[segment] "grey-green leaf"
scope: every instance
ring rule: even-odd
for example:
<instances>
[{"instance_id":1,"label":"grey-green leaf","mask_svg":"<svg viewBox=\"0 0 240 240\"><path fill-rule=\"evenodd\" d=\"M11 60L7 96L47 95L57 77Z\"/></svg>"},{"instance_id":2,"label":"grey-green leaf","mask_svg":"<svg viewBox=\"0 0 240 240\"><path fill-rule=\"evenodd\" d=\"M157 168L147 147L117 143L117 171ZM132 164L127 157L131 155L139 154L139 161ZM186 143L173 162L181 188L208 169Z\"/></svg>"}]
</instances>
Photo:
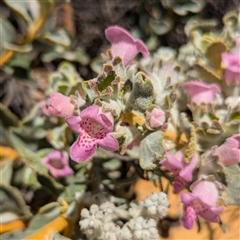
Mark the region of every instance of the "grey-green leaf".
<instances>
[{"instance_id":1,"label":"grey-green leaf","mask_svg":"<svg viewBox=\"0 0 240 240\"><path fill-rule=\"evenodd\" d=\"M161 131L157 131L150 134L142 140L140 146L139 159L141 168L145 170L151 170L155 169L156 165L157 164L154 164L155 161L162 157L165 151L164 150L163 143L162 145L163 134Z\"/></svg>"},{"instance_id":2,"label":"grey-green leaf","mask_svg":"<svg viewBox=\"0 0 240 240\"><path fill-rule=\"evenodd\" d=\"M153 85L150 79L149 80L143 72L139 72L136 76L133 85L133 91L132 91L128 101L128 104L133 107L133 108L142 112L145 112L148 108L153 102L155 97L154 94L154 90Z\"/></svg>"},{"instance_id":3,"label":"grey-green leaf","mask_svg":"<svg viewBox=\"0 0 240 240\"><path fill-rule=\"evenodd\" d=\"M240 206L240 168L237 164L223 168L223 172L225 175L226 181L227 183L226 188L222 193L222 197L224 201L225 205L233 205L235 204Z\"/></svg>"}]
</instances>

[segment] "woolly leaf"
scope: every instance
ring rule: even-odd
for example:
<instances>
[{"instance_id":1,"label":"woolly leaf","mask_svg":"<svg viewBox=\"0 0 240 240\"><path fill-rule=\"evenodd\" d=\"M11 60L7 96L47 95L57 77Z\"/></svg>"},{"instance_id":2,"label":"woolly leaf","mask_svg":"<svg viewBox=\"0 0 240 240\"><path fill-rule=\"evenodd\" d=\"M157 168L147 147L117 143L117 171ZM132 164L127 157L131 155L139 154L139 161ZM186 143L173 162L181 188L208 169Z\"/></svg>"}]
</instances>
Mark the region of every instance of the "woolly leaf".
<instances>
[{"instance_id":1,"label":"woolly leaf","mask_svg":"<svg viewBox=\"0 0 240 240\"><path fill-rule=\"evenodd\" d=\"M62 73L65 78L71 85L72 86L74 86L76 83L81 81L81 79L79 75L74 67L71 63L64 61L63 63L62 61L58 68L58 71Z\"/></svg>"},{"instance_id":2,"label":"woolly leaf","mask_svg":"<svg viewBox=\"0 0 240 240\"><path fill-rule=\"evenodd\" d=\"M224 201L225 205L232 205L236 204L240 206L240 169L239 165L236 164L231 166L225 167L223 170L224 175L225 173L226 183L227 181L226 188L222 193L222 197Z\"/></svg>"},{"instance_id":3,"label":"woolly leaf","mask_svg":"<svg viewBox=\"0 0 240 240\"><path fill-rule=\"evenodd\" d=\"M65 47L69 47L71 43L70 39L67 33L64 29L63 29L60 28L53 31L45 33L41 36L42 39L51 42L52 44L56 44L61 45Z\"/></svg>"},{"instance_id":4,"label":"woolly leaf","mask_svg":"<svg viewBox=\"0 0 240 240\"><path fill-rule=\"evenodd\" d=\"M135 77L135 80L133 84L133 89L129 98L128 103L131 106L135 109L140 111L144 113L153 102L155 97L154 94L154 90L153 85L150 79L149 80L143 72L139 72Z\"/></svg>"},{"instance_id":5,"label":"woolly leaf","mask_svg":"<svg viewBox=\"0 0 240 240\"><path fill-rule=\"evenodd\" d=\"M163 138L163 134L161 131L157 131L150 134L141 141L140 145L139 158L139 162L142 169L147 170L152 170L156 168L156 164L153 163L164 155L164 148L162 142Z\"/></svg>"}]
</instances>

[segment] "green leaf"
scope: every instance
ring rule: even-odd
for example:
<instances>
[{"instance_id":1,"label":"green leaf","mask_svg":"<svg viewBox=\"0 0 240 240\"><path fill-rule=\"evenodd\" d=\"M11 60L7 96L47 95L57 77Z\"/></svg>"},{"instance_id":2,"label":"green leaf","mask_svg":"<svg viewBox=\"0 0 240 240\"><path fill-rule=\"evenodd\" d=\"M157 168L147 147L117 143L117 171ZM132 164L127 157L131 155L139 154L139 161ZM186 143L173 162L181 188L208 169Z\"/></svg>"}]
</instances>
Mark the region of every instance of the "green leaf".
<instances>
[{"instance_id":1,"label":"green leaf","mask_svg":"<svg viewBox=\"0 0 240 240\"><path fill-rule=\"evenodd\" d=\"M184 16L188 14L188 12L197 13L201 11L204 7L206 3L205 1L193 0L189 1L174 1L172 8L174 12L178 14L179 15Z\"/></svg>"},{"instance_id":2,"label":"green leaf","mask_svg":"<svg viewBox=\"0 0 240 240\"><path fill-rule=\"evenodd\" d=\"M159 35L163 35L170 31L172 29L173 23L172 19L168 17L163 17L165 18L160 18L160 20L152 19L152 17L149 21L149 24L155 34Z\"/></svg>"},{"instance_id":3,"label":"green leaf","mask_svg":"<svg viewBox=\"0 0 240 240\"><path fill-rule=\"evenodd\" d=\"M226 167L222 170L225 175L226 180L227 184L226 183L226 188L222 193L222 197L224 201L225 205L233 205L235 204L240 206L240 166L237 164L236 164Z\"/></svg>"},{"instance_id":4,"label":"green leaf","mask_svg":"<svg viewBox=\"0 0 240 240\"><path fill-rule=\"evenodd\" d=\"M44 33L41 37L43 40L51 42L53 44L57 44L61 45L65 47L69 47L71 43L71 41L67 33L64 29L58 28L60 29L55 29L54 31L50 32Z\"/></svg>"},{"instance_id":5,"label":"green leaf","mask_svg":"<svg viewBox=\"0 0 240 240\"><path fill-rule=\"evenodd\" d=\"M119 160L117 159L113 159L109 161L108 161L104 163L103 162L103 166L106 170L110 171L114 171L120 168L122 164L123 163Z\"/></svg>"},{"instance_id":6,"label":"green leaf","mask_svg":"<svg viewBox=\"0 0 240 240\"><path fill-rule=\"evenodd\" d=\"M139 159L139 163L142 169L147 170L152 170L156 168L156 164L154 164L155 161L162 157L165 151L162 142L163 138L163 134L161 131L157 131L150 134L142 140L140 144Z\"/></svg>"},{"instance_id":7,"label":"green leaf","mask_svg":"<svg viewBox=\"0 0 240 240\"><path fill-rule=\"evenodd\" d=\"M111 74L110 74L98 84L97 85L99 91L101 92L105 90L106 88L107 90L107 87L111 86L112 81L115 79L116 75L117 74L113 73Z\"/></svg>"},{"instance_id":8,"label":"green leaf","mask_svg":"<svg viewBox=\"0 0 240 240\"><path fill-rule=\"evenodd\" d=\"M58 68L58 71L62 73L65 78L71 86L74 86L76 83L81 81L81 79L75 68L71 63L64 61L62 62L61 63Z\"/></svg>"},{"instance_id":9,"label":"green leaf","mask_svg":"<svg viewBox=\"0 0 240 240\"><path fill-rule=\"evenodd\" d=\"M2 183L7 185L9 184L10 186L13 172L13 160L7 160L7 162L3 164L0 168L0 175Z\"/></svg>"},{"instance_id":10,"label":"green leaf","mask_svg":"<svg viewBox=\"0 0 240 240\"><path fill-rule=\"evenodd\" d=\"M12 181L12 185L21 185L31 187L34 189L38 189L42 187L38 180L37 179L37 173L30 168L26 166L22 166L21 168L14 171L14 173Z\"/></svg>"},{"instance_id":11,"label":"green leaf","mask_svg":"<svg viewBox=\"0 0 240 240\"><path fill-rule=\"evenodd\" d=\"M30 43L23 45L18 45L10 43L4 43L3 46L5 49L20 53L30 53L28 52L32 51L32 45Z\"/></svg>"},{"instance_id":12,"label":"green leaf","mask_svg":"<svg viewBox=\"0 0 240 240\"><path fill-rule=\"evenodd\" d=\"M0 26L1 26L0 30L0 34L1 38L0 41L3 42L12 42L12 39L13 41L16 35L16 32L13 26L10 21L7 20L1 17L0 18Z\"/></svg>"},{"instance_id":13,"label":"green leaf","mask_svg":"<svg viewBox=\"0 0 240 240\"><path fill-rule=\"evenodd\" d=\"M30 67L31 62L32 60L29 54L17 53L15 53L13 58L8 62L8 66L15 67L20 67L25 69L29 69Z\"/></svg>"},{"instance_id":14,"label":"green leaf","mask_svg":"<svg viewBox=\"0 0 240 240\"><path fill-rule=\"evenodd\" d=\"M0 121L5 128L12 126L18 126L19 124L19 120L17 116L12 113L9 109L0 103L0 117L1 115Z\"/></svg>"},{"instance_id":15,"label":"green leaf","mask_svg":"<svg viewBox=\"0 0 240 240\"><path fill-rule=\"evenodd\" d=\"M4 0L4 1L6 4L7 5L14 11L20 15L27 23L31 23L32 21L32 20L29 14L28 9L29 11L28 4L32 1L25 1L9 0Z\"/></svg>"},{"instance_id":16,"label":"green leaf","mask_svg":"<svg viewBox=\"0 0 240 240\"><path fill-rule=\"evenodd\" d=\"M62 54L55 51L51 51L53 50L50 51L42 54L41 58L43 62L48 62L46 63L53 61L53 60L62 58Z\"/></svg>"},{"instance_id":17,"label":"green leaf","mask_svg":"<svg viewBox=\"0 0 240 240\"><path fill-rule=\"evenodd\" d=\"M230 123L231 121L235 121L240 120L240 112L238 111L233 113L232 113L230 117L229 118Z\"/></svg>"}]
</instances>

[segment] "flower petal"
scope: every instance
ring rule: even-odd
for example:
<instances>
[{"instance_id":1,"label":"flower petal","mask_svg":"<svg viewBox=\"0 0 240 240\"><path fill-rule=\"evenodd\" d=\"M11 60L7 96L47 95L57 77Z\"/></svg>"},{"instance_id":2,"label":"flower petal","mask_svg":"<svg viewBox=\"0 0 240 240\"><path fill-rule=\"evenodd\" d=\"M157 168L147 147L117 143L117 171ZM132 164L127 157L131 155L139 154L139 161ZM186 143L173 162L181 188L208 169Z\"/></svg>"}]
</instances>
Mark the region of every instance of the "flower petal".
<instances>
[{"instance_id":1,"label":"flower petal","mask_svg":"<svg viewBox=\"0 0 240 240\"><path fill-rule=\"evenodd\" d=\"M140 52L142 53L144 57L148 57L149 53L147 48L145 44L140 40L138 39L134 39L128 31L123 28L116 26L112 26L108 28L107 28L105 32L106 37L108 41L110 41L112 44L111 50L114 57L119 56L122 60L124 65L127 66L133 60L136 55Z\"/></svg>"},{"instance_id":2,"label":"flower petal","mask_svg":"<svg viewBox=\"0 0 240 240\"><path fill-rule=\"evenodd\" d=\"M181 202L188 205L195 199L195 196L191 194L193 193L186 192L181 192L180 195L180 202Z\"/></svg>"},{"instance_id":3,"label":"flower petal","mask_svg":"<svg viewBox=\"0 0 240 240\"><path fill-rule=\"evenodd\" d=\"M72 117L68 117L65 119L70 128L77 133L81 133L80 128L80 124L82 120L83 119L79 116L70 116Z\"/></svg>"},{"instance_id":4,"label":"flower petal","mask_svg":"<svg viewBox=\"0 0 240 240\"><path fill-rule=\"evenodd\" d=\"M95 152L97 147L96 143L92 142L85 145L84 146L81 142L80 144L81 136L79 136L75 142L74 142L70 148L70 155L71 159L77 162L81 162L85 161L89 159L93 156Z\"/></svg>"},{"instance_id":5,"label":"flower petal","mask_svg":"<svg viewBox=\"0 0 240 240\"><path fill-rule=\"evenodd\" d=\"M193 171L194 169L197 165L199 161L198 153L197 155L196 153L192 159L191 159L189 164L185 165L183 169L179 174L180 176L188 182L192 180Z\"/></svg>"},{"instance_id":6,"label":"flower petal","mask_svg":"<svg viewBox=\"0 0 240 240\"><path fill-rule=\"evenodd\" d=\"M171 154L167 152L166 151L165 155L167 158L167 160L166 161L162 161L160 162L161 164L162 165L170 171L174 173L174 174L178 174L183 168L183 166L181 162L174 156Z\"/></svg>"},{"instance_id":7,"label":"flower petal","mask_svg":"<svg viewBox=\"0 0 240 240\"><path fill-rule=\"evenodd\" d=\"M99 114L97 117L96 122L97 122L103 126L107 132L111 132L113 129L113 125L112 121L109 120L107 116L103 114Z\"/></svg>"},{"instance_id":8,"label":"flower petal","mask_svg":"<svg viewBox=\"0 0 240 240\"><path fill-rule=\"evenodd\" d=\"M197 216L195 211L191 205L186 205L184 208L184 214L182 218L181 219L182 224L185 228L190 230L191 228L192 230L193 226L195 220Z\"/></svg>"},{"instance_id":9,"label":"flower petal","mask_svg":"<svg viewBox=\"0 0 240 240\"><path fill-rule=\"evenodd\" d=\"M113 137L112 133L110 133L105 136L107 137L102 138L104 139L98 140L98 145L103 148L110 151L117 151L119 149L119 145L117 140Z\"/></svg>"},{"instance_id":10,"label":"flower petal","mask_svg":"<svg viewBox=\"0 0 240 240\"><path fill-rule=\"evenodd\" d=\"M216 204L218 199L219 194L217 188L213 182L207 181L202 181L196 185L192 191L192 194L202 202L205 204L210 207L215 207Z\"/></svg>"},{"instance_id":11,"label":"flower petal","mask_svg":"<svg viewBox=\"0 0 240 240\"><path fill-rule=\"evenodd\" d=\"M88 107L83 110L80 115L82 119L84 119L88 118L93 119L95 120L98 116L99 110L99 106L95 105Z\"/></svg>"},{"instance_id":12,"label":"flower petal","mask_svg":"<svg viewBox=\"0 0 240 240\"><path fill-rule=\"evenodd\" d=\"M223 212L224 211L224 207L222 206L214 208L210 208L206 211L200 212L199 215L208 221L213 222L219 222L219 214Z\"/></svg>"}]
</instances>

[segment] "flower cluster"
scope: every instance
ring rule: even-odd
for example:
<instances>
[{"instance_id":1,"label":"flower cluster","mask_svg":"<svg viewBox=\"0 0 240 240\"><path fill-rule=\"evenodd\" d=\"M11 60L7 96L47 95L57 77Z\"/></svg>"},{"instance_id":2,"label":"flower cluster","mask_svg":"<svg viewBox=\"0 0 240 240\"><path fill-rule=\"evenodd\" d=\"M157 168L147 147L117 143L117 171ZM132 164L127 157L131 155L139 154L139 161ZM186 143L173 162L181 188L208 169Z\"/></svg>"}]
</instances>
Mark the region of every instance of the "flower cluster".
<instances>
[{"instance_id":1,"label":"flower cluster","mask_svg":"<svg viewBox=\"0 0 240 240\"><path fill-rule=\"evenodd\" d=\"M117 208L114 204L108 201L103 202L99 206L95 204L91 205L89 210L85 208L81 211L81 219L79 223L81 229L88 238L89 239L102 239L131 240L159 239L157 227L157 221L167 215L168 210L169 202L165 193L161 192L159 193L153 193L147 197L144 201L136 203L132 202L130 204L129 212L125 209L121 208ZM120 219L125 219L126 223L122 224ZM119 225L115 223L117 219L119 224Z\"/></svg>"},{"instance_id":2,"label":"flower cluster","mask_svg":"<svg viewBox=\"0 0 240 240\"><path fill-rule=\"evenodd\" d=\"M49 116L64 117L66 122L64 129L70 128L73 132L70 139L72 144L69 150L71 159L78 163L92 160L92 168L97 167L101 159L108 161L120 160L132 162L139 158L139 165L146 171L155 175L165 174L173 186L173 193L179 195L183 208L182 224L186 229L191 229L198 216L210 222L220 222L219 214L223 212L223 206L218 206L218 200L226 188L221 173L230 171L228 167L233 167L237 173L240 160L240 136L237 132L239 125L239 103L233 103L233 99L238 91L239 80L239 38L234 46L225 46L224 43L212 40L206 48L197 47L197 40L193 37L192 42L182 47L179 56L171 48L161 48L153 56L149 55L148 47L140 40L134 39L129 32L118 26L110 26L105 32L107 40L112 44L106 55L102 54L104 62L103 70L96 78L78 83L82 87L74 95L66 96L57 92L50 94L48 102L41 103L42 111ZM165 193L154 193L142 202L136 204L132 202L126 217L128 222L116 224L116 219L125 215L115 205L107 201L98 205L91 205L90 210L82 209L80 225L82 232L90 239L157 239L157 221L166 216L169 203ZM72 174L66 163L65 158L51 154L42 160L48 167L52 175L56 177L65 176ZM111 176L111 180L117 180L121 174L116 167L109 167L107 162L104 166L109 172L105 175L97 178L100 183L100 188L114 189L114 183L105 181L106 175ZM146 58L137 63L133 61L140 52ZM195 23L190 21L188 32L196 28ZM204 56L203 61L198 60L198 54ZM211 52L215 50L216 58L212 57ZM231 201L235 203L237 198L233 197ZM232 48L231 52L227 52L228 48ZM61 159L57 164L56 159ZM236 191L232 189L227 191Z\"/></svg>"},{"instance_id":3,"label":"flower cluster","mask_svg":"<svg viewBox=\"0 0 240 240\"><path fill-rule=\"evenodd\" d=\"M4 0L4 16L1 20L3 32L3 57L0 82L4 87L0 93L1 133L0 154L1 160L0 169L1 181L0 193L5 197L1 201L1 233L13 229L6 235L1 235L3 239L56 239L127 240L159 239L159 233L166 233L166 223L173 227L174 220L187 229L193 229L196 221L202 227L204 221L213 225L227 224L221 214L228 205L240 205L240 27L239 9L234 9L223 17L222 21L200 19L201 14L192 16L202 10L208 1L207 8L215 1L180 0L142 1L145 5L137 10L147 10L147 15L141 15L141 22L129 31L120 26L109 26L95 37L102 37L101 58L90 58L96 49L90 30L85 27L81 43L89 43L80 49L79 41L71 30L71 39L58 24L47 24L53 20L50 13L56 1L30 1L19 8L18 1ZM144 179L159 186L159 191L151 194L140 202L138 184ZM119 11L112 5L107 7L107 20L114 22L125 14L132 15L126 8ZM30 82L14 81L23 76L38 82L27 89L38 103L30 109L31 102L22 92ZM97 1L102 3L121 2L122 6L132 8L132 1ZM181 208L174 217L168 211L169 206ZM171 204L169 194L175 194L179 204ZM184 16L180 25L173 23L177 15ZM71 8L61 8L56 12L70 14ZM45 70L50 73L48 80L40 81ZM177 40L173 36L176 32L181 35ZM135 21L131 21L124 22L128 27ZM47 42L53 45L46 50ZM21 87L13 92L15 85ZM144 37L146 43L137 38ZM182 39L187 43L180 46ZM162 8L168 10L163 15ZM27 65L28 71L22 71ZM39 66L47 66L44 70ZM9 22L5 16L10 16Z\"/></svg>"}]
</instances>

